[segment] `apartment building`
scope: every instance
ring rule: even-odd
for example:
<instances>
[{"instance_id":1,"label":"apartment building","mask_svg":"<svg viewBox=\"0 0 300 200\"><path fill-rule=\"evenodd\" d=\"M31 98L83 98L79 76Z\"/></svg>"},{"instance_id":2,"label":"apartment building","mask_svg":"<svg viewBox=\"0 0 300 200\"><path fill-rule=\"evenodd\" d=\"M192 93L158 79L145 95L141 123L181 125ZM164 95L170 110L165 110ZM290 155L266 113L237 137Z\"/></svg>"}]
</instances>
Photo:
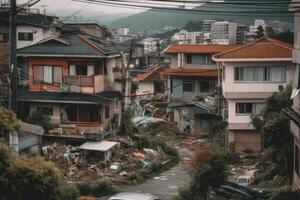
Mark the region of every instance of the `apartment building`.
<instances>
[{"instance_id":1,"label":"apartment building","mask_svg":"<svg viewBox=\"0 0 300 200\"><path fill-rule=\"evenodd\" d=\"M293 0L291 4L290 5L290 11L294 12L294 34L295 38L294 43L293 57L293 61L295 64L295 81L293 93L292 97L293 99L293 109L291 110L286 110L286 112L290 117L291 118L290 127L291 131L294 136L294 156L293 181L293 185L294 189L296 189L300 190L300 96L299 92L300 88L300 1L298 0Z\"/></svg>"},{"instance_id":2,"label":"apartment building","mask_svg":"<svg viewBox=\"0 0 300 200\"><path fill-rule=\"evenodd\" d=\"M163 52L171 57L171 63L170 68L160 73L168 78L167 88L171 88L168 90L169 106L170 113L173 113L174 122L180 123L189 124L192 134L198 134L207 133L208 129L214 126L217 120L215 103L211 104L199 101L199 99L204 98L215 93L217 84L218 74L217 65L212 59L213 55L230 49L236 47L235 45L171 45Z\"/></svg>"},{"instance_id":3,"label":"apartment building","mask_svg":"<svg viewBox=\"0 0 300 200\"><path fill-rule=\"evenodd\" d=\"M120 49L116 44L93 36L74 33L65 33L56 37L51 37L42 41L35 45L19 49L18 56L20 60L25 60L28 69L29 87L20 90L18 96L18 100L20 104L20 114L21 119L26 119L34 110L50 116L51 129L46 133L49 135L64 137L84 137L89 133L97 134L104 133L112 127L116 126L120 118L120 89L115 80L114 74L115 68L120 68L121 64Z\"/></svg>"},{"instance_id":4,"label":"apartment building","mask_svg":"<svg viewBox=\"0 0 300 200\"><path fill-rule=\"evenodd\" d=\"M292 61L292 46L286 43L269 38L264 37L251 43L230 50L222 53L216 54L213 58L222 69L222 92L227 101L228 117L228 136L227 140L229 149L234 152L239 152L247 150L261 151L262 147L261 134L254 129L251 123L251 115L259 112L264 108L267 98L275 92L283 89L289 84L293 82L294 76L294 69Z\"/></svg>"},{"instance_id":5,"label":"apartment building","mask_svg":"<svg viewBox=\"0 0 300 200\"><path fill-rule=\"evenodd\" d=\"M212 44L221 44L226 45L233 44L237 44L237 30L238 24L233 22L225 21L218 21L214 23L213 22L211 29L211 40Z\"/></svg>"}]
</instances>

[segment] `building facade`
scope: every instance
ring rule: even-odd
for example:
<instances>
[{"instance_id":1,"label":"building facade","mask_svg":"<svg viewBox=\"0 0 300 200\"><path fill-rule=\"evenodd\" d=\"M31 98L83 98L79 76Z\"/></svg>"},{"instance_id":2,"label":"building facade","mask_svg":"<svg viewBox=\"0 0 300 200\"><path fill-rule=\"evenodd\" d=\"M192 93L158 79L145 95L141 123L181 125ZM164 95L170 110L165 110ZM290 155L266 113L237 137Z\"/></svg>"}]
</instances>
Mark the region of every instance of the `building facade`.
<instances>
[{"instance_id":1,"label":"building facade","mask_svg":"<svg viewBox=\"0 0 300 200\"><path fill-rule=\"evenodd\" d=\"M237 27L238 27L237 23L226 21L218 21L214 23L213 22L211 29L211 40L212 44L221 44L226 45L233 44L237 44Z\"/></svg>"},{"instance_id":2,"label":"building facade","mask_svg":"<svg viewBox=\"0 0 300 200\"><path fill-rule=\"evenodd\" d=\"M222 92L227 101L228 117L228 136L227 141L229 149L234 152L240 152L247 150L261 151L262 147L261 137L260 133L255 130L251 123L251 115L259 113L264 108L267 98L277 91L282 90L289 84L293 82L294 69L292 62L292 46L288 44L270 38L264 37L249 44L215 55L214 59L222 69Z\"/></svg>"}]
</instances>

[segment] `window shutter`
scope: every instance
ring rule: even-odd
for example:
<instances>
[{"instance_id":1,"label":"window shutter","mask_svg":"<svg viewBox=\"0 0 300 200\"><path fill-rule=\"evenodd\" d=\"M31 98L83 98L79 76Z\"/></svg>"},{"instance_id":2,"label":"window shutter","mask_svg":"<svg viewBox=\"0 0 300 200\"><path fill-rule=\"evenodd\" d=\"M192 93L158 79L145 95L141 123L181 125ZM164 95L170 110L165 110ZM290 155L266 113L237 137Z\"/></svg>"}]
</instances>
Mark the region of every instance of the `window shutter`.
<instances>
[{"instance_id":1,"label":"window shutter","mask_svg":"<svg viewBox=\"0 0 300 200\"><path fill-rule=\"evenodd\" d=\"M56 83L62 83L62 68L60 66L56 66L54 67L53 68L53 82Z\"/></svg>"},{"instance_id":2,"label":"window shutter","mask_svg":"<svg viewBox=\"0 0 300 200\"><path fill-rule=\"evenodd\" d=\"M43 82L43 67L41 66L33 66L33 84L37 84L41 82L42 80Z\"/></svg>"},{"instance_id":3,"label":"window shutter","mask_svg":"<svg viewBox=\"0 0 300 200\"><path fill-rule=\"evenodd\" d=\"M69 70L70 68L69 74L72 75L76 75L76 66L74 65L70 65L70 66Z\"/></svg>"}]
</instances>

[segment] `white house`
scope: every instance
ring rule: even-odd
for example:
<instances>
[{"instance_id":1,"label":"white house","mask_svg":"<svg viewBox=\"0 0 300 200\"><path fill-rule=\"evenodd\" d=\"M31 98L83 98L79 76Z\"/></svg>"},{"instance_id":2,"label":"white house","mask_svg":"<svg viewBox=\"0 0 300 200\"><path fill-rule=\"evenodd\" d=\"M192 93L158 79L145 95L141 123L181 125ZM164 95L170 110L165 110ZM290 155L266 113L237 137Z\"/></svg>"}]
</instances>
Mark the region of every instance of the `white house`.
<instances>
[{"instance_id":1,"label":"white house","mask_svg":"<svg viewBox=\"0 0 300 200\"><path fill-rule=\"evenodd\" d=\"M249 44L238 47L222 53L216 54L213 58L222 70L222 92L228 103L228 121L229 125L228 138L228 145L229 149L235 152L240 152L244 150L251 150L260 151L262 146L261 143L261 135L254 128L251 124L250 116L262 110L266 103L266 99L274 93L284 88L293 81L294 75L294 69L292 61L292 45L269 38L264 37Z\"/></svg>"}]
</instances>

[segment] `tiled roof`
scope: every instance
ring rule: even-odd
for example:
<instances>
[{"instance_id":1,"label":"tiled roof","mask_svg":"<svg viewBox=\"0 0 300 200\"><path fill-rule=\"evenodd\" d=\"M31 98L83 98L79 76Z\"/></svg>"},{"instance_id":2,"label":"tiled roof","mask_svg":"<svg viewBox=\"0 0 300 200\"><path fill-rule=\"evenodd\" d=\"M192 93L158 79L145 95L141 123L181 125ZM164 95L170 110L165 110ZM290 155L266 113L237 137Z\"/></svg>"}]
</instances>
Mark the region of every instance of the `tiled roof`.
<instances>
[{"instance_id":1,"label":"tiled roof","mask_svg":"<svg viewBox=\"0 0 300 200\"><path fill-rule=\"evenodd\" d=\"M135 80L140 81L144 81L150 77L152 75L157 72L160 72L165 69L161 67L157 67L155 68L154 68L149 71L138 75L135 79ZM159 77L160 79L163 77Z\"/></svg>"},{"instance_id":2,"label":"tiled roof","mask_svg":"<svg viewBox=\"0 0 300 200\"><path fill-rule=\"evenodd\" d=\"M217 60L218 59L236 59L243 58L247 59L247 58L251 59L260 58L292 58L292 54L293 46L287 43L266 37L263 37L248 44L217 54L213 57Z\"/></svg>"},{"instance_id":3,"label":"tiled roof","mask_svg":"<svg viewBox=\"0 0 300 200\"><path fill-rule=\"evenodd\" d=\"M216 45L212 44L208 45L200 44L196 44L192 45L171 45L163 52L168 53L207 53L211 53L213 54L218 53L229 50L230 49L238 47L240 45Z\"/></svg>"},{"instance_id":4,"label":"tiled roof","mask_svg":"<svg viewBox=\"0 0 300 200\"><path fill-rule=\"evenodd\" d=\"M34 45L22 48L18 50L18 54L23 54L54 55L68 55L73 56L71 55L90 56L102 56L114 54L119 54L122 48L118 44L88 35L84 35L73 33L66 33L54 38L46 39Z\"/></svg>"},{"instance_id":5,"label":"tiled roof","mask_svg":"<svg viewBox=\"0 0 300 200\"><path fill-rule=\"evenodd\" d=\"M28 88L24 88L18 91L18 101L36 101L54 103L59 103L57 102L64 103L84 103L95 104L106 103L112 101L108 98L107 98L100 94L95 94L95 95L79 93L62 92L58 92L38 91L29 91Z\"/></svg>"},{"instance_id":6,"label":"tiled roof","mask_svg":"<svg viewBox=\"0 0 300 200\"><path fill-rule=\"evenodd\" d=\"M180 69L169 69L160 73L163 75L169 75L173 76L188 77L218 77L218 70L212 69L187 69L184 68Z\"/></svg>"}]
</instances>

